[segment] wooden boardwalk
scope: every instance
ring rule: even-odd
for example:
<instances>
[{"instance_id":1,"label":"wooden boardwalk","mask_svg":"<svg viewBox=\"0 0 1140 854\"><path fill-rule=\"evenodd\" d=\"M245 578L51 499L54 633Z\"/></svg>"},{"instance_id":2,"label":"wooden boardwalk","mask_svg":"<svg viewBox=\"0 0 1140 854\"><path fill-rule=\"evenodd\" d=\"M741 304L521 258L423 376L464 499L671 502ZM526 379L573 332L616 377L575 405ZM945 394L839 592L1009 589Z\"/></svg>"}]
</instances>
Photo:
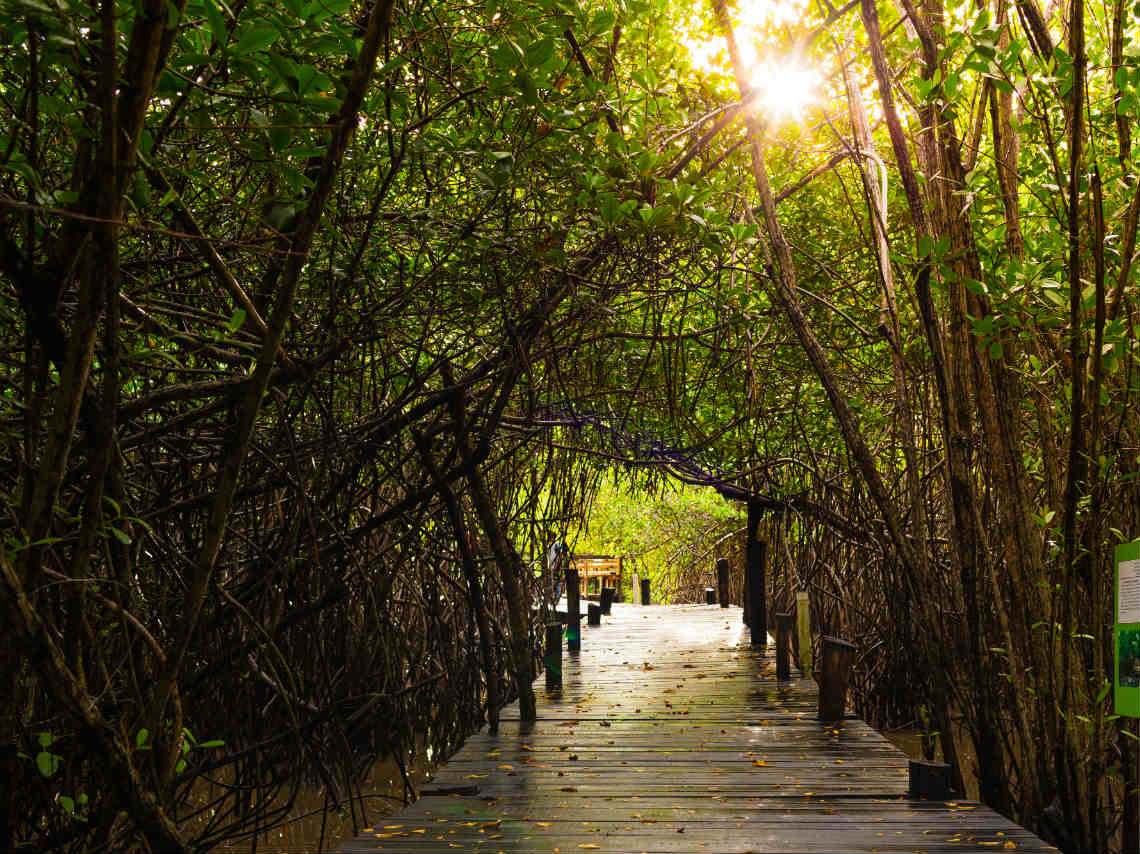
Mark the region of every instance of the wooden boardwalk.
<instances>
[{"instance_id":1,"label":"wooden boardwalk","mask_svg":"<svg viewBox=\"0 0 1140 854\"><path fill-rule=\"evenodd\" d=\"M749 647L739 608L616 605L601 627L583 627L582 652L572 658L564 653L564 687L560 696L539 695L537 723L521 724L515 705L505 710L498 736L478 732L447 762L418 801L341 846L340 852L548 852L575 854L584 850L625 854L648 852L935 852L1056 851L986 807L970 801L924 801L907 799L907 758L858 718L831 725L816 721L816 686L809 678L776 683L774 659Z\"/></svg>"}]
</instances>

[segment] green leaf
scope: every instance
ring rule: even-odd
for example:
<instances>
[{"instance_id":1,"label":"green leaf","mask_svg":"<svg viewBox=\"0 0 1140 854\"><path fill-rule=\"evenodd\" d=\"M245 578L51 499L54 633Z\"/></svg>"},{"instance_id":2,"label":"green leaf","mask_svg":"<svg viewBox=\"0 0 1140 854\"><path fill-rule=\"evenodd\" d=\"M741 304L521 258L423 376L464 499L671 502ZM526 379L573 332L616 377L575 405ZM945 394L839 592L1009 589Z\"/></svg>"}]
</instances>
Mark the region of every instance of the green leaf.
<instances>
[{"instance_id":1,"label":"green leaf","mask_svg":"<svg viewBox=\"0 0 1140 854\"><path fill-rule=\"evenodd\" d=\"M135 741L136 743L136 748L142 748L146 742L149 736L149 731L147 728L143 728L138 731Z\"/></svg>"},{"instance_id":2,"label":"green leaf","mask_svg":"<svg viewBox=\"0 0 1140 854\"><path fill-rule=\"evenodd\" d=\"M208 749L221 747L225 745L225 741L216 739L203 742L196 745L197 749Z\"/></svg>"},{"instance_id":3,"label":"green leaf","mask_svg":"<svg viewBox=\"0 0 1140 854\"><path fill-rule=\"evenodd\" d=\"M408 63L409 58L405 56L401 56L393 59L380 66L375 75L377 78L381 78L391 73L404 67Z\"/></svg>"},{"instance_id":4,"label":"green leaf","mask_svg":"<svg viewBox=\"0 0 1140 854\"><path fill-rule=\"evenodd\" d=\"M242 326L246 318L246 311L241 308L236 308L227 323L227 332L232 334L238 331Z\"/></svg>"},{"instance_id":5,"label":"green leaf","mask_svg":"<svg viewBox=\"0 0 1140 854\"><path fill-rule=\"evenodd\" d=\"M296 64L279 53L271 52L265 55L270 67L275 74L278 85L283 85L293 92L299 91L299 81Z\"/></svg>"},{"instance_id":6,"label":"green leaf","mask_svg":"<svg viewBox=\"0 0 1140 854\"><path fill-rule=\"evenodd\" d=\"M526 103L533 106L539 103L538 93L534 81L526 71L520 70L515 77L516 85Z\"/></svg>"},{"instance_id":7,"label":"green leaf","mask_svg":"<svg viewBox=\"0 0 1140 854\"><path fill-rule=\"evenodd\" d=\"M59 767L62 758L57 755L46 751L42 751L37 754L35 759L37 767L42 776L46 778L50 778L55 774Z\"/></svg>"},{"instance_id":8,"label":"green leaf","mask_svg":"<svg viewBox=\"0 0 1140 854\"><path fill-rule=\"evenodd\" d=\"M22 155L15 154L5 163L0 163L0 168L17 174L25 180L30 187L37 188L41 185L40 179L37 173L28 162L24 159Z\"/></svg>"},{"instance_id":9,"label":"green leaf","mask_svg":"<svg viewBox=\"0 0 1140 854\"><path fill-rule=\"evenodd\" d=\"M141 171L135 174L131 195L131 198L136 210L141 210L149 204L151 196L149 183Z\"/></svg>"},{"instance_id":10,"label":"green leaf","mask_svg":"<svg viewBox=\"0 0 1140 854\"><path fill-rule=\"evenodd\" d=\"M613 28L616 22L616 16L611 12L603 10L595 14L591 23L591 30L593 34L600 34L608 31Z\"/></svg>"},{"instance_id":11,"label":"green leaf","mask_svg":"<svg viewBox=\"0 0 1140 854\"><path fill-rule=\"evenodd\" d=\"M110 528L112 534L118 542L125 546L131 544L132 539L126 532L114 527Z\"/></svg>"},{"instance_id":12,"label":"green leaf","mask_svg":"<svg viewBox=\"0 0 1140 854\"><path fill-rule=\"evenodd\" d=\"M238 42L232 49L233 53L241 55L265 50L279 39L280 33L277 29L265 26L255 26L244 32Z\"/></svg>"},{"instance_id":13,"label":"green leaf","mask_svg":"<svg viewBox=\"0 0 1140 854\"><path fill-rule=\"evenodd\" d=\"M296 208L292 205L279 204L273 206L266 215L265 219L267 224L272 228L278 231L286 231L294 220L296 215Z\"/></svg>"},{"instance_id":14,"label":"green leaf","mask_svg":"<svg viewBox=\"0 0 1140 854\"><path fill-rule=\"evenodd\" d=\"M1098 693L1095 703L1097 706L1104 701L1112 687L1111 683L1106 681Z\"/></svg>"},{"instance_id":15,"label":"green leaf","mask_svg":"<svg viewBox=\"0 0 1140 854\"><path fill-rule=\"evenodd\" d=\"M39 746L45 748L50 747L53 742L53 737L51 733L47 732L40 732L37 737L37 739Z\"/></svg>"},{"instance_id":16,"label":"green leaf","mask_svg":"<svg viewBox=\"0 0 1140 854\"><path fill-rule=\"evenodd\" d=\"M57 13L48 5L37 0L14 0L13 5L22 10L27 14L34 16L42 15L47 16L56 17Z\"/></svg>"},{"instance_id":17,"label":"green leaf","mask_svg":"<svg viewBox=\"0 0 1140 854\"><path fill-rule=\"evenodd\" d=\"M293 138L293 132L291 128L274 126L268 129L268 134L271 147L275 153L279 153L289 145Z\"/></svg>"},{"instance_id":18,"label":"green leaf","mask_svg":"<svg viewBox=\"0 0 1140 854\"><path fill-rule=\"evenodd\" d=\"M621 215L617 198L612 194L606 193L599 196L600 210L603 222L607 224L612 224L618 220Z\"/></svg>"},{"instance_id":19,"label":"green leaf","mask_svg":"<svg viewBox=\"0 0 1140 854\"><path fill-rule=\"evenodd\" d=\"M555 50L554 42L552 38L547 37L533 43L525 50L524 60L527 66L532 68L536 68L546 63L553 57Z\"/></svg>"},{"instance_id":20,"label":"green leaf","mask_svg":"<svg viewBox=\"0 0 1140 854\"><path fill-rule=\"evenodd\" d=\"M75 808L75 802L71 797L65 796L60 796L59 801L61 808L68 814L74 814Z\"/></svg>"},{"instance_id":21,"label":"green leaf","mask_svg":"<svg viewBox=\"0 0 1140 854\"><path fill-rule=\"evenodd\" d=\"M516 67L520 58L519 54L513 46L508 42L503 42L491 52L491 61L495 67L504 70L508 70Z\"/></svg>"}]
</instances>

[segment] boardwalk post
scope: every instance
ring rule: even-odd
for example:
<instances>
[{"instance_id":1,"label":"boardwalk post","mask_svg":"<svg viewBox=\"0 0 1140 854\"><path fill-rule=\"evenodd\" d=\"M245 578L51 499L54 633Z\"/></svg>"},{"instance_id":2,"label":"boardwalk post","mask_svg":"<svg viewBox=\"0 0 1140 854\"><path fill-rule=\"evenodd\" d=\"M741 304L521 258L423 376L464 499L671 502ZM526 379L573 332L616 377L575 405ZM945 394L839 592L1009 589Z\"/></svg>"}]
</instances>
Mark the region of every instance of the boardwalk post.
<instances>
[{"instance_id":1,"label":"boardwalk post","mask_svg":"<svg viewBox=\"0 0 1140 854\"><path fill-rule=\"evenodd\" d=\"M590 602L587 606L587 622L589 626L599 626L601 623L601 618L602 610L600 605Z\"/></svg>"},{"instance_id":2,"label":"boardwalk post","mask_svg":"<svg viewBox=\"0 0 1140 854\"><path fill-rule=\"evenodd\" d=\"M764 646L767 642L767 628L764 591L767 542L763 540L758 540L751 544L749 564L749 627L751 631L751 645L756 646Z\"/></svg>"},{"instance_id":3,"label":"boardwalk post","mask_svg":"<svg viewBox=\"0 0 1140 854\"><path fill-rule=\"evenodd\" d=\"M911 759L909 763L909 794L913 797L934 800L943 800L952 797L951 774L951 767L945 763Z\"/></svg>"},{"instance_id":4,"label":"boardwalk post","mask_svg":"<svg viewBox=\"0 0 1140 854\"><path fill-rule=\"evenodd\" d=\"M806 677L812 676L812 650L810 622L810 603L808 591L798 591L796 595L797 638L799 650L798 663L802 674Z\"/></svg>"},{"instance_id":5,"label":"boardwalk post","mask_svg":"<svg viewBox=\"0 0 1140 854\"><path fill-rule=\"evenodd\" d=\"M742 618L744 625L748 626L750 622L750 602L749 575L748 564L746 563L744 572L743 585L742 610Z\"/></svg>"},{"instance_id":6,"label":"boardwalk post","mask_svg":"<svg viewBox=\"0 0 1140 854\"><path fill-rule=\"evenodd\" d=\"M716 590L712 587L705 587L705 605L711 605L716 604Z\"/></svg>"},{"instance_id":7,"label":"boardwalk post","mask_svg":"<svg viewBox=\"0 0 1140 854\"><path fill-rule=\"evenodd\" d=\"M562 686L562 644L563 630L561 622L546 623L545 632L545 646L544 663L546 675L546 691L560 690Z\"/></svg>"},{"instance_id":8,"label":"boardwalk post","mask_svg":"<svg viewBox=\"0 0 1140 854\"><path fill-rule=\"evenodd\" d=\"M580 589L579 574L577 568L567 568L565 572L567 604L567 628L566 633L568 652L580 652L581 638Z\"/></svg>"},{"instance_id":9,"label":"boardwalk post","mask_svg":"<svg viewBox=\"0 0 1140 854\"><path fill-rule=\"evenodd\" d=\"M650 578L643 578L640 580L641 596L641 605L650 605Z\"/></svg>"},{"instance_id":10,"label":"boardwalk post","mask_svg":"<svg viewBox=\"0 0 1140 854\"><path fill-rule=\"evenodd\" d=\"M718 558L716 562L717 592L718 598L721 608L729 608L729 595L728 591L729 577L729 563L727 559L723 558Z\"/></svg>"},{"instance_id":11,"label":"boardwalk post","mask_svg":"<svg viewBox=\"0 0 1140 854\"><path fill-rule=\"evenodd\" d=\"M623 557L618 555L618 573L615 588L614 601L619 602L624 602L624 594L623 590L624 580L624 574Z\"/></svg>"},{"instance_id":12,"label":"boardwalk post","mask_svg":"<svg viewBox=\"0 0 1140 854\"><path fill-rule=\"evenodd\" d=\"M615 587L604 587L601 588L600 601L600 610L602 615L609 616L611 613L611 607L615 597Z\"/></svg>"},{"instance_id":13,"label":"boardwalk post","mask_svg":"<svg viewBox=\"0 0 1140 854\"><path fill-rule=\"evenodd\" d=\"M821 680L819 688L818 716L821 721L835 721L842 720L845 713L847 688L856 648L852 643L839 638L824 636L821 642Z\"/></svg>"},{"instance_id":14,"label":"boardwalk post","mask_svg":"<svg viewBox=\"0 0 1140 854\"><path fill-rule=\"evenodd\" d=\"M767 642L765 573L767 550L767 541L759 539L761 515L761 504L757 501L750 499L747 506L747 571L746 575L747 587L747 623L751 630L751 642L753 646L764 646Z\"/></svg>"},{"instance_id":15,"label":"boardwalk post","mask_svg":"<svg viewBox=\"0 0 1140 854\"><path fill-rule=\"evenodd\" d=\"M775 617L776 629L776 678L780 681L791 679L790 659L792 634L794 625L794 616L790 613L776 613Z\"/></svg>"}]
</instances>

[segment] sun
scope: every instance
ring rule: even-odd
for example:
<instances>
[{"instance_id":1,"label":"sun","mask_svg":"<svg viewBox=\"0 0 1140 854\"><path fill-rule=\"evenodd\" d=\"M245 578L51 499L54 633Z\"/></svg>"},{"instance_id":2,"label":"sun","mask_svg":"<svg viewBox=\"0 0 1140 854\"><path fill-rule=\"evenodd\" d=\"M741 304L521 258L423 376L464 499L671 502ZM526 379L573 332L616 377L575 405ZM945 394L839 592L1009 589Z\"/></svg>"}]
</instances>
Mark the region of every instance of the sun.
<instances>
[{"instance_id":1,"label":"sun","mask_svg":"<svg viewBox=\"0 0 1140 854\"><path fill-rule=\"evenodd\" d=\"M753 66L751 78L756 102L767 117L775 119L796 118L817 99L820 82L819 73L813 69L802 67L788 59L766 61Z\"/></svg>"},{"instance_id":2,"label":"sun","mask_svg":"<svg viewBox=\"0 0 1140 854\"><path fill-rule=\"evenodd\" d=\"M807 5L806 0L740 0L737 5L736 19L738 28L742 33L748 31L759 32L774 26L790 24L802 19Z\"/></svg>"},{"instance_id":3,"label":"sun","mask_svg":"<svg viewBox=\"0 0 1140 854\"><path fill-rule=\"evenodd\" d=\"M773 54L773 46L787 40L787 28L802 20L806 12L806 0L739 0L733 17L741 60L750 71L754 105L772 122L799 118L805 109L817 101L822 79L816 70L804 66L794 58ZM690 23L689 34L679 37L694 67L708 75L731 80L732 75L724 39L719 36L708 38L691 34L699 31L695 17Z\"/></svg>"}]
</instances>

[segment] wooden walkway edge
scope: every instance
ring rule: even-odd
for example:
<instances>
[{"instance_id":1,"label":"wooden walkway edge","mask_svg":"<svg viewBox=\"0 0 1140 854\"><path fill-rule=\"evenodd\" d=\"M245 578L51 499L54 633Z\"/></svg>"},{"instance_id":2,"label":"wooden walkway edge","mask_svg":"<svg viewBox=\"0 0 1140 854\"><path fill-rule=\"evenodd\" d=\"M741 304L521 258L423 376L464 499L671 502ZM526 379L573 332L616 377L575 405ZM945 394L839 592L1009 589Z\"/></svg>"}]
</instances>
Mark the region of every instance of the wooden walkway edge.
<instances>
[{"instance_id":1,"label":"wooden walkway edge","mask_svg":"<svg viewBox=\"0 0 1140 854\"><path fill-rule=\"evenodd\" d=\"M557 695L539 694L538 721L520 723L516 705L504 709L499 735L477 732L441 769L416 802L339 847L341 852L520 852L650 854L765 852L925 852L1036 852L1057 850L986 807L966 800L926 801L907 798L907 757L856 717L831 725L816 720L816 684L809 678L776 683L773 657L749 647L738 607L616 605L601 627L583 628L582 653L564 657L563 691Z\"/></svg>"}]
</instances>

